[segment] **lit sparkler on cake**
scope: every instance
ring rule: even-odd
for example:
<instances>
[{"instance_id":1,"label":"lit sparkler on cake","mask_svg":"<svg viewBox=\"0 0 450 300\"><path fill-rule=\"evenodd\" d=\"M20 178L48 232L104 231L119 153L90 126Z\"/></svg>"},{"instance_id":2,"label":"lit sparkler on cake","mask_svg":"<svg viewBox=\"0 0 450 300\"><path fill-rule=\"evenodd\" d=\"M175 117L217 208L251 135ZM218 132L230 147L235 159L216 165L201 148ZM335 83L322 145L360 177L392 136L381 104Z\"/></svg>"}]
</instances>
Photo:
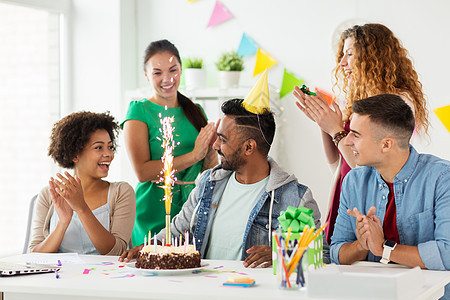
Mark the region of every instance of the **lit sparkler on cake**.
<instances>
[{"instance_id":1,"label":"lit sparkler on cake","mask_svg":"<svg viewBox=\"0 0 450 300\"><path fill-rule=\"evenodd\" d=\"M164 153L161 159L163 163L163 168L161 172L161 176L158 182L164 182L163 188L165 192L164 197L162 200L165 201L166 219L166 244L171 246L171 233L170 228L171 222L171 218L170 214L171 210L172 195L172 191L174 184L177 179L174 175L175 171L173 168L173 150L175 146L175 143L173 139L173 135L174 127L171 125L174 121L174 117L166 117L162 118L160 113L160 122L162 126L162 130L160 127L160 131L162 134L162 146L164 149Z\"/></svg>"},{"instance_id":2,"label":"lit sparkler on cake","mask_svg":"<svg viewBox=\"0 0 450 300\"><path fill-rule=\"evenodd\" d=\"M149 269L179 269L196 268L200 267L201 257L200 252L196 250L195 241L193 245L189 245L189 232L185 232L184 243L181 233L179 239L172 237L170 228L171 224L171 215L172 189L177 179L174 175L175 171L173 168L173 150L175 147L175 143L173 139L173 132L175 128L171 126L174 121L174 117L164 117L163 119L159 113L160 121L162 128L159 129L162 135L162 139L158 137L157 138L162 141L162 146L164 149L164 153L162 157L163 166L160 177L157 183L164 183L161 187L165 190L163 201L165 201L166 219L166 238L162 240L162 246L157 245L156 233L153 238L153 245L151 245L151 232L149 232L148 239L148 244L144 238L144 246L138 255L135 266L138 268Z\"/></svg>"}]
</instances>

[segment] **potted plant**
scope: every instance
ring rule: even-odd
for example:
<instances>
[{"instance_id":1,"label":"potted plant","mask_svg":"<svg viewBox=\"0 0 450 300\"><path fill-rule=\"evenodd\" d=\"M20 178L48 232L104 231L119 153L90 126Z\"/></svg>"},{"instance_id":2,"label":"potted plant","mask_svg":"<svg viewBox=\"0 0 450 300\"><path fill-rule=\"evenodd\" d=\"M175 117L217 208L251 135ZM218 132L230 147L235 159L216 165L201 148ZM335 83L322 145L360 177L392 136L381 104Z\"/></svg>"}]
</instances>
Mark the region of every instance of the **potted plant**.
<instances>
[{"instance_id":1,"label":"potted plant","mask_svg":"<svg viewBox=\"0 0 450 300\"><path fill-rule=\"evenodd\" d=\"M183 60L183 70L185 77L186 88L189 89L203 88L206 87L206 70L203 69L203 60L199 58L187 58Z\"/></svg>"},{"instance_id":2,"label":"potted plant","mask_svg":"<svg viewBox=\"0 0 450 300\"><path fill-rule=\"evenodd\" d=\"M219 59L216 63L216 65L219 71L219 80L221 88L227 88L239 85L240 72L244 69L244 62L242 56L238 55L236 51L232 51L230 52L226 52L221 55Z\"/></svg>"}]
</instances>

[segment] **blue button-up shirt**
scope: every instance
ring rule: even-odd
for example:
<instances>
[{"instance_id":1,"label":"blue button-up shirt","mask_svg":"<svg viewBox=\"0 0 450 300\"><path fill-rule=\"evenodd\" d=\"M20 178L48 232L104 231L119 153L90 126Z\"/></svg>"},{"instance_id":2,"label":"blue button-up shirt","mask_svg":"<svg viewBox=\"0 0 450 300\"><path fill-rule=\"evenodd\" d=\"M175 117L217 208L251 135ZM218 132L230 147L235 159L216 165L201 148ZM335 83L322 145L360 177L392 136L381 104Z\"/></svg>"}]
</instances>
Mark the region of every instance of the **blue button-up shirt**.
<instances>
[{"instance_id":1,"label":"blue button-up shirt","mask_svg":"<svg viewBox=\"0 0 450 300\"><path fill-rule=\"evenodd\" d=\"M395 197L397 225L400 243L404 245L418 246L420 256L427 269L436 270L450 270L450 162L432 155L418 154L414 148L410 145L410 155L406 163L393 180ZM386 205L388 200L389 188L376 169L372 167L364 166L353 169L349 172L343 182L339 210L331 245L331 258L332 262L339 264L338 254L342 245L357 240L355 218L348 215L347 210L355 207L365 215L371 206L376 206L376 216L383 222L386 210ZM369 252L368 261L380 260Z\"/></svg>"}]
</instances>

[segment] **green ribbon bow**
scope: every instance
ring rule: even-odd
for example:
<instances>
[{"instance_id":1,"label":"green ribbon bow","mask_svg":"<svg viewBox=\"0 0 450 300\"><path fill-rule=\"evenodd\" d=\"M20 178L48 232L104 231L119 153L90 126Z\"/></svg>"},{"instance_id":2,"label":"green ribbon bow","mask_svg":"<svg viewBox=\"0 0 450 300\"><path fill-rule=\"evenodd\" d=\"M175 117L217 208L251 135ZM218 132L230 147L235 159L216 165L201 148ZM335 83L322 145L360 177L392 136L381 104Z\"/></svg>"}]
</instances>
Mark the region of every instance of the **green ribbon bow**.
<instances>
[{"instance_id":1,"label":"green ribbon bow","mask_svg":"<svg viewBox=\"0 0 450 300\"><path fill-rule=\"evenodd\" d=\"M315 228L315 225L313 215L313 210L302 207L296 208L288 205L286 211L282 211L278 219L281 226L284 232L287 232L290 226L292 233L296 233L303 232L304 227L307 225Z\"/></svg>"}]
</instances>

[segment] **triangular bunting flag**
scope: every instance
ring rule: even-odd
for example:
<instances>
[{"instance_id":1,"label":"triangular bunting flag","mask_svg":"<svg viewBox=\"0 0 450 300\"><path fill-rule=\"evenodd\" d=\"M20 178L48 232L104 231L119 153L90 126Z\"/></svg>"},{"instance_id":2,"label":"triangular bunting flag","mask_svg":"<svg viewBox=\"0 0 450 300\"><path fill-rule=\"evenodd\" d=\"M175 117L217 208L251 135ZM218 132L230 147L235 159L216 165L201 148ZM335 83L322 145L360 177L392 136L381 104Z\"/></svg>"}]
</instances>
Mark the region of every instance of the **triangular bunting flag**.
<instances>
[{"instance_id":1,"label":"triangular bunting flag","mask_svg":"<svg viewBox=\"0 0 450 300\"><path fill-rule=\"evenodd\" d=\"M320 89L316 87L316 89L315 90L321 94L326 101L327 101L328 105L331 105L331 103L334 99L335 101L335 96L324 90Z\"/></svg>"},{"instance_id":2,"label":"triangular bunting flag","mask_svg":"<svg viewBox=\"0 0 450 300\"><path fill-rule=\"evenodd\" d=\"M257 82L245 99L242 104L246 110L250 112L255 114L259 114L263 113L265 109L269 109L269 90L268 85L267 68Z\"/></svg>"},{"instance_id":3,"label":"triangular bunting flag","mask_svg":"<svg viewBox=\"0 0 450 300\"><path fill-rule=\"evenodd\" d=\"M214 9L209 21L207 27L210 27L215 26L228 20L233 17L226 7L219 1L216 1Z\"/></svg>"},{"instance_id":4,"label":"triangular bunting flag","mask_svg":"<svg viewBox=\"0 0 450 300\"><path fill-rule=\"evenodd\" d=\"M250 38L247 34L243 33L241 41L239 47L237 51L238 55L242 56L246 56L251 55L257 52L258 48L258 46L254 40Z\"/></svg>"},{"instance_id":5,"label":"triangular bunting flag","mask_svg":"<svg viewBox=\"0 0 450 300\"><path fill-rule=\"evenodd\" d=\"M255 66L253 76L255 76L265 70L271 67L277 63L277 61L267 53L259 48L258 48Z\"/></svg>"},{"instance_id":6,"label":"triangular bunting flag","mask_svg":"<svg viewBox=\"0 0 450 300\"><path fill-rule=\"evenodd\" d=\"M282 98L287 94L293 91L294 87L297 86L301 85L304 81L303 79L299 79L294 76L294 75L290 73L289 74L285 68L283 77L282 86L280 92L280 98Z\"/></svg>"},{"instance_id":7,"label":"triangular bunting flag","mask_svg":"<svg viewBox=\"0 0 450 300\"><path fill-rule=\"evenodd\" d=\"M440 120L442 122L449 132L450 132L450 105L446 105L448 106L441 107L433 110Z\"/></svg>"}]
</instances>

